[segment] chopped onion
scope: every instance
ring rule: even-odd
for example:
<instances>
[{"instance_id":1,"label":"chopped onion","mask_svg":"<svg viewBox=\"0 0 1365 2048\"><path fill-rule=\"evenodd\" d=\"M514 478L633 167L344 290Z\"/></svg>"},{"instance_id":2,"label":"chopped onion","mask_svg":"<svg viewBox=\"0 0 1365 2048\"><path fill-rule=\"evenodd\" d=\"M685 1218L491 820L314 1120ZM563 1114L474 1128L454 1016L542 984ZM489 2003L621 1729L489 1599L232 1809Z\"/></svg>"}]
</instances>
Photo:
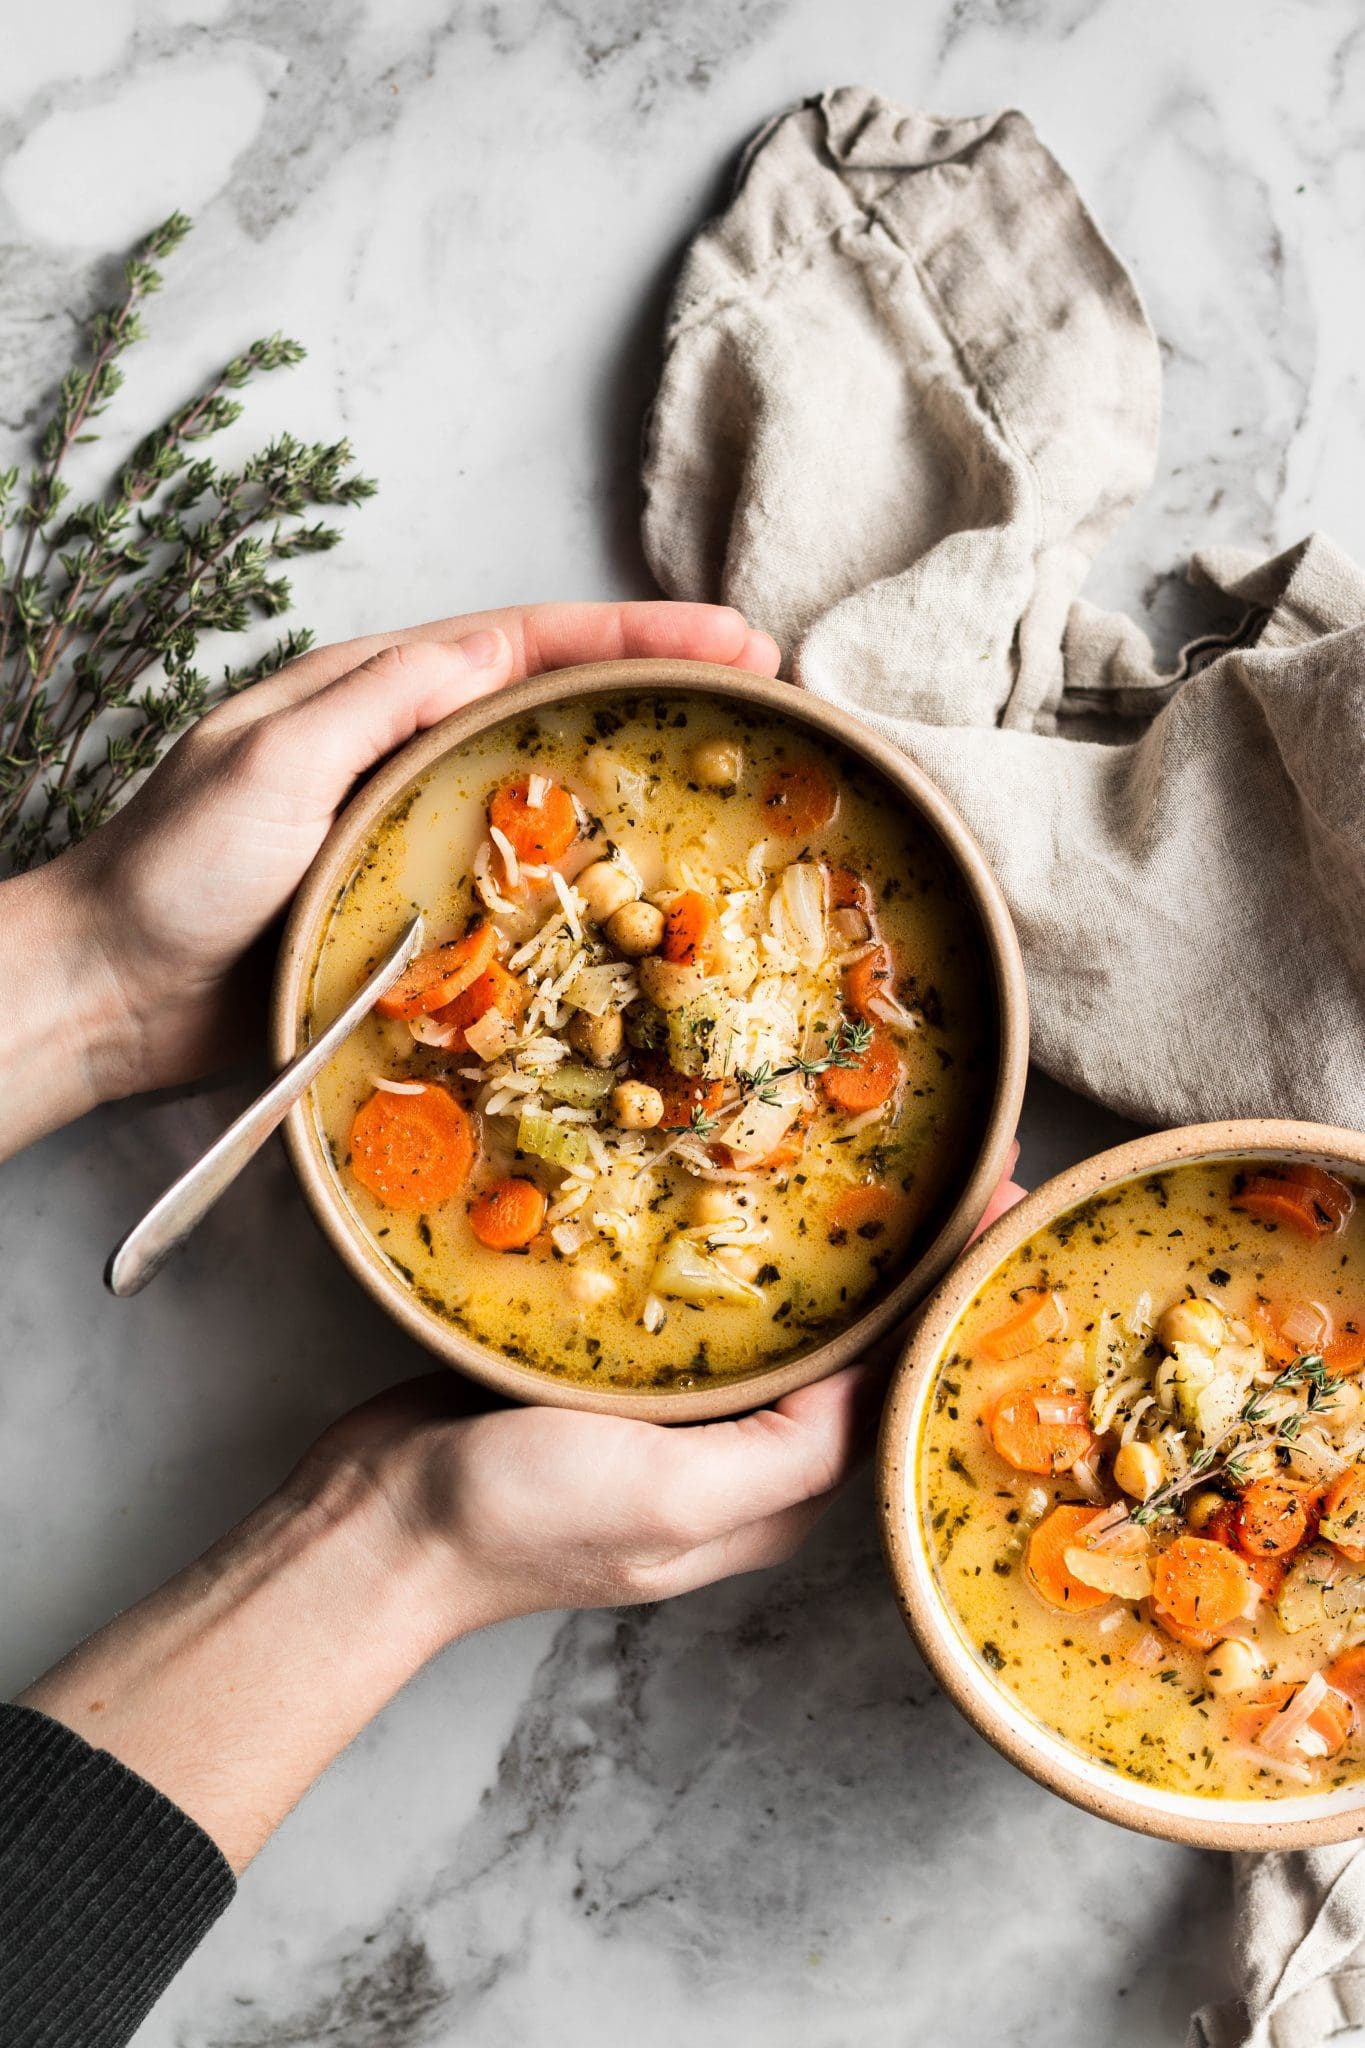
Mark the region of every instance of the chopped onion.
<instances>
[{"instance_id":1,"label":"chopped onion","mask_svg":"<svg viewBox=\"0 0 1365 2048\"><path fill-rule=\"evenodd\" d=\"M864 912L855 908L844 908L832 912L829 919L829 930L836 949L841 950L866 944L870 937L870 924Z\"/></svg>"},{"instance_id":2,"label":"chopped onion","mask_svg":"<svg viewBox=\"0 0 1365 2048\"><path fill-rule=\"evenodd\" d=\"M369 1078L373 1086L378 1090L399 1095L411 1096L420 1095L426 1092L426 1084L418 1082L407 1082L395 1080L372 1072Z\"/></svg>"},{"instance_id":3,"label":"chopped onion","mask_svg":"<svg viewBox=\"0 0 1365 2048\"><path fill-rule=\"evenodd\" d=\"M641 1322L646 1331L655 1335L663 1328L666 1318L664 1303L655 1295L651 1294L646 1297L641 1316Z\"/></svg>"},{"instance_id":4,"label":"chopped onion","mask_svg":"<svg viewBox=\"0 0 1365 2048\"><path fill-rule=\"evenodd\" d=\"M1034 1406L1039 1422L1050 1425L1074 1425L1089 1422L1089 1403L1080 1395L1062 1396L1039 1395L1034 1398Z\"/></svg>"},{"instance_id":5,"label":"chopped onion","mask_svg":"<svg viewBox=\"0 0 1365 2048\"><path fill-rule=\"evenodd\" d=\"M495 826L490 826L490 836L502 860L507 886L515 891L520 885L520 866L518 858L510 840L505 833Z\"/></svg>"},{"instance_id":6,"label":"chopped onion","mask_svg":"<svg viewBox=\"0 0 1365 2048\"><path fill-rule=\"evenodd\" d=\"M865 1006L868 1014L883 1022L913 1029L919 1028L919 1022L902 1008L894 999L882 993L869 996Z\"/></svg>"},{"instance_id":7,"label":"chopped onion","mask_svg":"<svg viewBox=\"0 0 1365 2048\"><path fill-rule=\"evenodd\" d=\"M1126 1616L1120 1611L1114 1610L1103 1615L1097 1624L1099 1633L1107 1635L1113 1633L1123 1626Z\"/></svg>"},{"instance_id":8,"label":"chopped onion","mask_svg":"<svg viewBox=\"0 0 1365 2048\"><path fill-rule=\"evenodd\" d=\"M1267 1723L1257 1736L1254 1746L1272 1756L1284 1757L1297 1745L1297 1739L1308 1726L1313 1716L1328 1694L1329 1688L1323 1673L1317 1671L1312 1674L1289 1700Z\"/></svg>"},{"instance_id":9,"label":"chopped onion","mask_svg":"<svg viewBox=\"0 0 1365 2048\"><path fill-rule=\"evenodd\" d=\"M564 1259L571 1258L592 1241L593 1232L583 1224L566 1221L556 1224L550 1231L552 1244Z\"/></svg>"},{"instance_id":10,"label":"chopped onion","mask_svg":"<svg viewBox=\"0 0 1365 2048\"><path fill-rule=\"evenodd\" d=\"M1315 1349L1329 1339L1330 1319L1325 1309L1315 1302L1296 1302L1279 1324L1280 1334L1303 1351Z\"/></svg>"},{"instance_id":11,"label":"chopped onion","mask_svg":"<svg viewBox=\"0 0 1365 2048\"><path fill-rule=\"evenodd\" d=\"M1150 1669L1163 1660L1167 1654L1165 1645L1154 1630L1143 1629L1124 1654L1126 1662L1140 1669Z\"/></svg>"},{"instance_id":12,"label":"chopped onion","mask_svg":"<svg viewBox=\"0 0 1365 2048\"><path fill-rule=\"evenodd\" d=\"M1095 1589L1128 1601L1142 1600L1150 1595L1153 1583L1150 1569L1142 1557L1106 1556L1090 1550L1083 1545L1073 1545L1064 1550L1064 1559L1068 1572L1082 1583Z\"/></svg>"},{"instance_id":13,"label":"chopped onion","mask_svg":"<svg viewBox=\"0 0 1365 2048\"><path fill-rule=\"evenodd\" d=\"M788 1083L772 1090L780 1098L772 1104L752 1097L736 1117L719 1134L719 1142L732 1149L737 1166L754 1165L768 1158L781 1142L799 1115L805 1098L803 1089Z\"/></svg>"},{"instance_id":14,"label":"chopped onion","mask_svg":"<svg viewBox=\"0 0 1365 2048\"><path fill-rule=\"evenodd\" d=\"M495 1060L512 1042L515 1035L514 1027L496 1006L492 1006L465 1029L466 1044L483 1061Z\"/></svg>"},{"instance_id":15,"label":"chopped onion","mask_svg":"<svg viewBox=\"0 0 1365 2048\"><path fill-rule=\"evenodd\" d=\"M1092 1447L1091 1451L1076 1461L1070 1469L1072 1477L1085 1499L1096 1504L1103 1502L1104 1494L1094 1463L1099 1447Z\"/></svg>"},{"instance_id":16,"label":"chopped onion","mask_svg":"<svg viewBox=\"0 0 1365 2048\"><path fill-rule=\"evenodd\" d=\"M548 777L533 772L528 779L526 802L529 809L539 809L543 807L551 785Z\"/></svg>"},{"instance_id":17,"label":"chopped onion","mask_svg":"<svg viewBox=\"0 0 1365 2048\"><path fill-rule=\"evenodd\" d=\"M790 864L783 872L770 909L770 922L775 935L808 969L818 967L825 955L825 880L823 870L815 863L798 861Z\"/></svg>"},{"instance_id":18,"label":"chopped onion","mask_svg":"<svg viewBox=\"0 0 1365 2048\"><path fill-rule=\"evenodd\" d=\"M416 1043L439 1049L447 1049L454 1043L457 1033L457 1026L440 1026L432 1016L424 1015L407 1020L408 1030Z\"/></svg>"},{"instance_id":19,"label":"chopped onion","mask_svg":"<svg viewBox=\"0 0 1365 2048\"><path fill-rule=\"evenodd\" d=\"M1150 1537L1145 1527L1135 1521L1125 1506L1115 1505L1090 1521L1080 1532L1086 1549L1124 1556L1144 1556L1150 1547Z\"/></svg>"}]
</instances>

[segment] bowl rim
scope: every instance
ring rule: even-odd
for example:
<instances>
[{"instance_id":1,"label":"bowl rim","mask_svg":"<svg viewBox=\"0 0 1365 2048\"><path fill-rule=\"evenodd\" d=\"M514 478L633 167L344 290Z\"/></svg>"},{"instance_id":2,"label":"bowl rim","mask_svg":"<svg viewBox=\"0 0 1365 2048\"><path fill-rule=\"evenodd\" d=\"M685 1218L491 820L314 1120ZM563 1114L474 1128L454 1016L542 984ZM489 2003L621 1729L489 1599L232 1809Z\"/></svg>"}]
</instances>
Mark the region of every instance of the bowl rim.
<instances>
[{"instance_id":1,"label":"bowl rim","mask_svg":"<svg viewBox=\"0 0 1365 2048\"><path fill-rule=\"evenodd\" d=\"M957 1708L996 1749L1033 1778L1084 1810L1136 1831L1195 1847L1224 1850L1298 1849L1340 1842L1365 1834L1365 1781L1333 1793L1265 1802L1223 1800L1150 1788L1076 1752L993 1679L968 1648L935 1581L915 1488L923 1418L943 1347L964 1308L998 1265L1041 1227L1106 1186L1167 1167L1222 1158L1304 1159L1365 1171L1365 1134L1299 1120L1245 1119L1183 1127L1152 1133L1082 1160L1040 1185L981 1236L925 1303L896 1365L881 1425L877 1454L877 1505L884 1555L904 1622L930 1668Z\"/></svg>"},{"instance_id":2,"label":"bowl rim","mask_svg":"<svg viewBox=\"0 0 1365 2048\"><path fill-rule=\"evenodd\" d=\"M1021 1105L1028 1060L1028 1014L1022 956L1004 895L973 835L947 798L909 758L849 714L790 683L708 663L644 658L586 664L550 672L479 699L409 742L380 767L341 813L299 888L283 934L270 1004L270 1056L280 1067L302 1044L303 1013L320 924L353 864L356 845L405 789L449 752L487 729L569 699L662 692L732 698L770 710L840 744L872 765L911 801L942 843L971 896L989 954L999 1023L997 1072L981 1146L957 1201L915 1264L886 1296L834 1337L748 1378L708 1388L650 1395L573 1386L509 1359L424 1310L386 1263L337 1196L307 1096L291 1110L284 1127L285 1146L309 1208L349 1271L407 1332L437 1356L502 1394L531 1404L567 1406L662 1422L704 1420L761 1406L838 1369L905 1317L965 1247L1005 1166Z\"/></svg>"}]
</instances>

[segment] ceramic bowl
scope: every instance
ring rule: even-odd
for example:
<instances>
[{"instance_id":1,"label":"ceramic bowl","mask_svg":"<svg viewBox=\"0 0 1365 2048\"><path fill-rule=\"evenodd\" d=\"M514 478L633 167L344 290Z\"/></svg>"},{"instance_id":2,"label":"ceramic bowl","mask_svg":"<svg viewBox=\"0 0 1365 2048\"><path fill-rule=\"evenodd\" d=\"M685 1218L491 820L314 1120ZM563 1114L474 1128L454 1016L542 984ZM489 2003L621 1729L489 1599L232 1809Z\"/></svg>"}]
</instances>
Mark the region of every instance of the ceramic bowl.
<instances>
[{"instance_id":1,"label":"ceramic bowl","mask_svg":"<svg viewBox=\"0 0 1365 2048\"><path fill-rule=\"evenodd\" d=\"M1084 1161L1038 1188L981 1236L925 1305L895 1374L883 1421L878 1456L878 1503L885 1554L907 1626L946 1692L979 1732L1016 1765L1081 1808L1141 1832L1201 1847L1252 1850L1307 1847L1365 1836L1365 1783L1319 1795L1277 1797L1274 1801L1224 1800L1156 1790L1088 1758L1038 1723L1016 1697L997 1681L971 1649L941 1594L934 1576L918 1494L919 1448L938 1365L964 1309L998 1265L1068 1208L1117 1183L1189 1161L1247 1158L1275 1161L1306 1160L1360 1175L1365 1168L1365 1134L1296 1122L1254 1120L1186 1127L1142 1138Z\"/></svg>"},{"instance_id":2,"label":"ceramic bowl","mask_svg":"<svg viewBox=\"0 0 1365 2048\"><path fill-rule=\"evenodd\" d=\"M1027 1063L1027 1005L1018 944L1003 897L977 845L951 805L905 756L840 710L788 684L703 663L632 660L562 670L485 698L408 744L378 771L339 819L300 888L284 936L272 999L272 1054L279 1065L294 1055L307 1038L309 988L325 920L352 871L365 836L412 783L449 752L487 728L564 701L638 692L686 692L760 706L850 750L881 775L898 803L911 805L938 838L965 882L993 969L997 1024L997 1071L986 1127L976 1157L964 1159L955 1199L934 1237L910 1269L842 1333L741 1381L656 1395L575 1388L519 1364L454 1328L422 1305L389 1266L350 1210L330 1169L309 1097L292 1110L285 1129L287 1148L308 1204L343 1263L401 1327L443 1360L513 1399L614 1412L668 1422L701 1419L760 1406L851 1361L869 1341L893 1327L959 1256L1003 1170L1017 1120Z\"/></svg>"}]
</instances>

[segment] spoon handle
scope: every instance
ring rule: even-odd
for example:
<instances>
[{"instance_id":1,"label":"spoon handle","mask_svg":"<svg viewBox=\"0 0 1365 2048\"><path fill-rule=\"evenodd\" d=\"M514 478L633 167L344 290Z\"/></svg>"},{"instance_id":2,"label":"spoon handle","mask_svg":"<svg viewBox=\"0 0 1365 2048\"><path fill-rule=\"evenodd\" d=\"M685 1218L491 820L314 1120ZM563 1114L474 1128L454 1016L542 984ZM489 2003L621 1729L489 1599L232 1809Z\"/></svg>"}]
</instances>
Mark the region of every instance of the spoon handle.
<instances>
[{"instance_id":1,"label":"spoon handle","mask_svg":"<svg viewBox=\"0 0 1365 2048\"><path fill-rule=\"evenodd\" d=\"M322 1035L295 1057L193 1166L178 1178L112 1252L105 1270L105 1285L117 1297L128 1297L142 1290L187 1238L272 1133L343 1042L405 968L421 946L424 925L419 915L408 925L393 948Z\"/></svg>"}]
</instances>

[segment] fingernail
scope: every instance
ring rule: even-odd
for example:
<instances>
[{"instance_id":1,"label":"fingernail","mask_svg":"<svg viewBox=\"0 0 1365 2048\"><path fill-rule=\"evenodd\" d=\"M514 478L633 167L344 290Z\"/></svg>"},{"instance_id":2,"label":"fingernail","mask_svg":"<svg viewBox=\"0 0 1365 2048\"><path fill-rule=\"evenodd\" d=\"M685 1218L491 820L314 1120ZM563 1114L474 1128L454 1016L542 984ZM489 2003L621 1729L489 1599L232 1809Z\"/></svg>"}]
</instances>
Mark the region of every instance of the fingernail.
<instances>
[{"instance_id":1,"label":"fingernail","mask_svg":"<svg viewBox=\"0 0 1365 2048\"><path fill-rule=\"evenodd\" d=\"M475 668L489 669L498 665L504 656L506 644L505 638L499 631L492 629L480 629L462 638L457 644L469 665Z\"/></svg>"},{"instance_id":2,"label":"fingernail","mask_svg":"<svg viewBox=\"0 0 1365 2048\"><path fill-rule=\"evenodd\" d=\"M765 632L751 629L748 646L749 657L754 669L761 674L776 674L781 662L781 651L775 639Z\"/></svg>"}]
</instances>

